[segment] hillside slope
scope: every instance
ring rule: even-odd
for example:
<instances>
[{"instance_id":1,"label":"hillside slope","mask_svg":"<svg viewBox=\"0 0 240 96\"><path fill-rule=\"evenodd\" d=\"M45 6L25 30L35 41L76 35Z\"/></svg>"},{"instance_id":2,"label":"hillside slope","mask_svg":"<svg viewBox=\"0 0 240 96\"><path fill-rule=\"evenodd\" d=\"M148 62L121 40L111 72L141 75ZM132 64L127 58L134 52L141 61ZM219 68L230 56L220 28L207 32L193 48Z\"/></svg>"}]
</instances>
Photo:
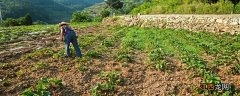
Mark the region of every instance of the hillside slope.
<instances>
[{"instance_id":1,"label":"hillside slope","mask_svg":"<svg viewBox=\"0 0 240 96\"><path fill-rule=\"evenodd\" d=\"M98 2L102 2L102 0L95 0L91 1L83 0L2 0L5 6L3 6L3 15L4 19L9 18L17 18L23 16L28 13L32 14L33 20L39 20L44 21L50 23L57 23L57 22L69 20L71 18L72 12L79 10L81 10L86 7L90 6Z\"/></svg>"}]
</instances>

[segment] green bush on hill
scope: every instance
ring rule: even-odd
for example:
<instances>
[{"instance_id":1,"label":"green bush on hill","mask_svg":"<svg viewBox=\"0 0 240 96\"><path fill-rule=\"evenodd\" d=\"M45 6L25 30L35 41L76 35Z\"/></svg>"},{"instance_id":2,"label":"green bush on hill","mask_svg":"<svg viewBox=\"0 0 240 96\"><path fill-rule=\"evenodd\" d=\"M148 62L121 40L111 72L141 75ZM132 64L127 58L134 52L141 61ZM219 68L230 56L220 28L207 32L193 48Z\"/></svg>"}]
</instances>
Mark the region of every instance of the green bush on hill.
<instances>
[{"instance_id":1,"label":"green bush on hill","mask_svg":"<svg viewBox=\"0 0 240 96\"><path fill-rule=\"evenodd\" d=\"M141 5L136 8L133 9L131 13L134 14L140 13L143 14L183 14L228 14L233 13L237 14L240 13L240 7L239 0L236 1L236 2L233 0L153 0L149 2L145 2Z\"/></svg>"},{"instance_id":2,"label":"green bush on hill","mask_svg":"<svg viewBox=\"0 0 240 96\"><path fill-rule=\"evenodd\" d=\"M1 25L6 27L13 26L29 25L31 25L33 24L32 17L29 15L31 14L27 14L23 17L21 17L17 19L9 18L6 19Z\"/></svg>"},{"instance_id":3,"label":"green bush on hill","mask_svg":"<svg viewBox=\"0 0 240 96\"><path fill-rule=\"evenodd\" d=\"M91 22L92 21L92 17L86 12L77 12L73 13L72 17L71 22Z\"/></svg>"},{"instance_id":4,"label":"green bush on hill","mask_svg":"<svg viewBox=\"0 0 240 96\"><path fill-rule=\"evenodd\" d=\"M106 10L101 11L101 13L100 13L102 18L104 18L110 16L111 12L109 10L105 9Z\"/></svg>"},{"instance_id":5,"label":"green bush on hill","mask_svg":"<svg viewBox=\"0 0 240 96\"><path fill-rule=\"evenodd\" d=\"M103 20L101 19L105 17L103 16L107 16L109 14L107 13L106 12L101 14L102 15L93 15L91 14L87 11L83 11L81 12L77 12L73 13L72 17L71 22L100 22Z\"/></svg>"}]
</instances>

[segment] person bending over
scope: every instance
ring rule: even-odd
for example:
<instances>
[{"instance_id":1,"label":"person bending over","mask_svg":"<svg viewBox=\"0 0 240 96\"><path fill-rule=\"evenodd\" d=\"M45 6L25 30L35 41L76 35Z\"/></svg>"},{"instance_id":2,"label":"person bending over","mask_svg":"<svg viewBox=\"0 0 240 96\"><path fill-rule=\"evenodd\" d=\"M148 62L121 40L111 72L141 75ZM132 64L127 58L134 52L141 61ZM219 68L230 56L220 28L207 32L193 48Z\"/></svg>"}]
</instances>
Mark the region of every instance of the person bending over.
<instances>
[{"instance_id":1,"label":"person bending over","mask_svg":"<svg viewBox=\"0 0 240 96\"><path fill-rule=\"evenodd\" d=\"M60 31L61 35L60 33L61 37L60 36L61 40L65 42L65 49L67 56L65 57L71 57L70 46L70 44L71 42L76 52L77 57L82 57L82 55L77 41L77 37L76 34L71 28L67 22L62 22L60 23L59 24L59 25L61 32Z\"/></svg>"}]
</instances>

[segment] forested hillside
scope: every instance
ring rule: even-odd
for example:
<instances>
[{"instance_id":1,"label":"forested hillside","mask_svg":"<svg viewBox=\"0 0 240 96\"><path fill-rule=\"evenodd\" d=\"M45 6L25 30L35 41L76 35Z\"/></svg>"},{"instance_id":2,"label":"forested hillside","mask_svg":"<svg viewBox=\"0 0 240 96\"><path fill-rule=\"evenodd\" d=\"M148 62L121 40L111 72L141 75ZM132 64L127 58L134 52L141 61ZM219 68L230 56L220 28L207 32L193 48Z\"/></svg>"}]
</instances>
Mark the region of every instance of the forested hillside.
<instances>
[{"instance_id":1,"label":"forested hillside","mask_svg":"<svg viewBox=\"0 0 240 96\"><path fill-rule=\"evenodd\" d=\"M132 11L133 14L141 13L144 14L170 14L174 13L181 14L219 14L240 13L240 6L239 2L240 0L145 0L145 2L140 6L139 6Z\"/></svg>"},{"instance_id":2,"label":"forested hillside","mask_svg":"<svg viewBox=\"0 0 240 96\"><path fill-rule=\"evenodd\" d=\"M92 5L99 2L101 2L104 0L1 0L3 3L3 15L4 19L9 18L17 18L23 16L28 13L32 16L34 21L39 20L50 23L54 23L59 22L64 20L68 20L71 18L72 12L79 10L81 10L84 8Z\"/></svg>"}]
</instances>

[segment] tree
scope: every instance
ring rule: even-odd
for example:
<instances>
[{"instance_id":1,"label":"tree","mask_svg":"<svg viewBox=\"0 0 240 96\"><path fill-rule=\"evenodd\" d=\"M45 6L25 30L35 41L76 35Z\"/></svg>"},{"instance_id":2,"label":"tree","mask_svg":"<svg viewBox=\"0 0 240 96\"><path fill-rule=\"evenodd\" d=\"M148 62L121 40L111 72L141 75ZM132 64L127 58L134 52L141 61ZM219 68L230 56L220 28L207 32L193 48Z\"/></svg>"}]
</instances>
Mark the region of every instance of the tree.
<instances>
[{"instance_id":1,"label":"tree","mask_svg":"<svg viewBox=\"0 0 240 96\"><path fill-rule=\"evenodd\" d=\"M33 22L32 18L30 14L27 14L24 16L25 22L24 21L25 25L32 25L33 23Z\"/></svg>"},{"instance_id":2,"label":"tree","mask_svg":"<svg viewBox=\"0 0 240 96\"><path fill-rule=\"evenodd\" d=\"M233 9L233 13L234 13L236 6L240 1L240 0L229 0L234 4Z\"/></svg>"},{"instance_id":3,"label":"tree","mask_svg":"<svg viewBox=\"0 0 240 96\"><path fill-rule=\"evenodd\" d=\"M110 10L109 12L106 8L105 10L101 11L101 13L100 13L102 18L104 18L110 16L111 12L110 14Z\"/></svg>"},{"instance_id":4,"label":"tree","mask_svg":"<svg viewBox=\"0 0 240 96\"><path fill-rule=\"evenodd\" d=\"M220 0L208 0L208 3L216 3Z\"/></svg>"},{"instance_id":5,"label":"tree","mask_svg":"<svg viewBox=\"0 0 240 96\"><path fill-rule=\"evenodd\" d=\"M213 4L211 3L216 3L220 0L200 0L201 2L206 3Z\"/></svg>"},{"instance_id":6,"label":"tree","mask_svg":"<svg viewBox=\"0 0 240 96\"><path fill-rule=\"evenodd\" d=\"M27 14L23 17L21 17L18 19L19 25L32 25L33 23L32 16L31 18L30 14Z\"/></svg>"},{"instance_id":7,"label":"tree","mask_svg":"<svg viewBox=\"0 0 240 96\"><path fill-rule=\"evenodd\" d=\"M105 3L110 7L114 9L121 9L123 6L123 2L122 2L119 0L105 0Z\"/></svg>"}]
</instances>

